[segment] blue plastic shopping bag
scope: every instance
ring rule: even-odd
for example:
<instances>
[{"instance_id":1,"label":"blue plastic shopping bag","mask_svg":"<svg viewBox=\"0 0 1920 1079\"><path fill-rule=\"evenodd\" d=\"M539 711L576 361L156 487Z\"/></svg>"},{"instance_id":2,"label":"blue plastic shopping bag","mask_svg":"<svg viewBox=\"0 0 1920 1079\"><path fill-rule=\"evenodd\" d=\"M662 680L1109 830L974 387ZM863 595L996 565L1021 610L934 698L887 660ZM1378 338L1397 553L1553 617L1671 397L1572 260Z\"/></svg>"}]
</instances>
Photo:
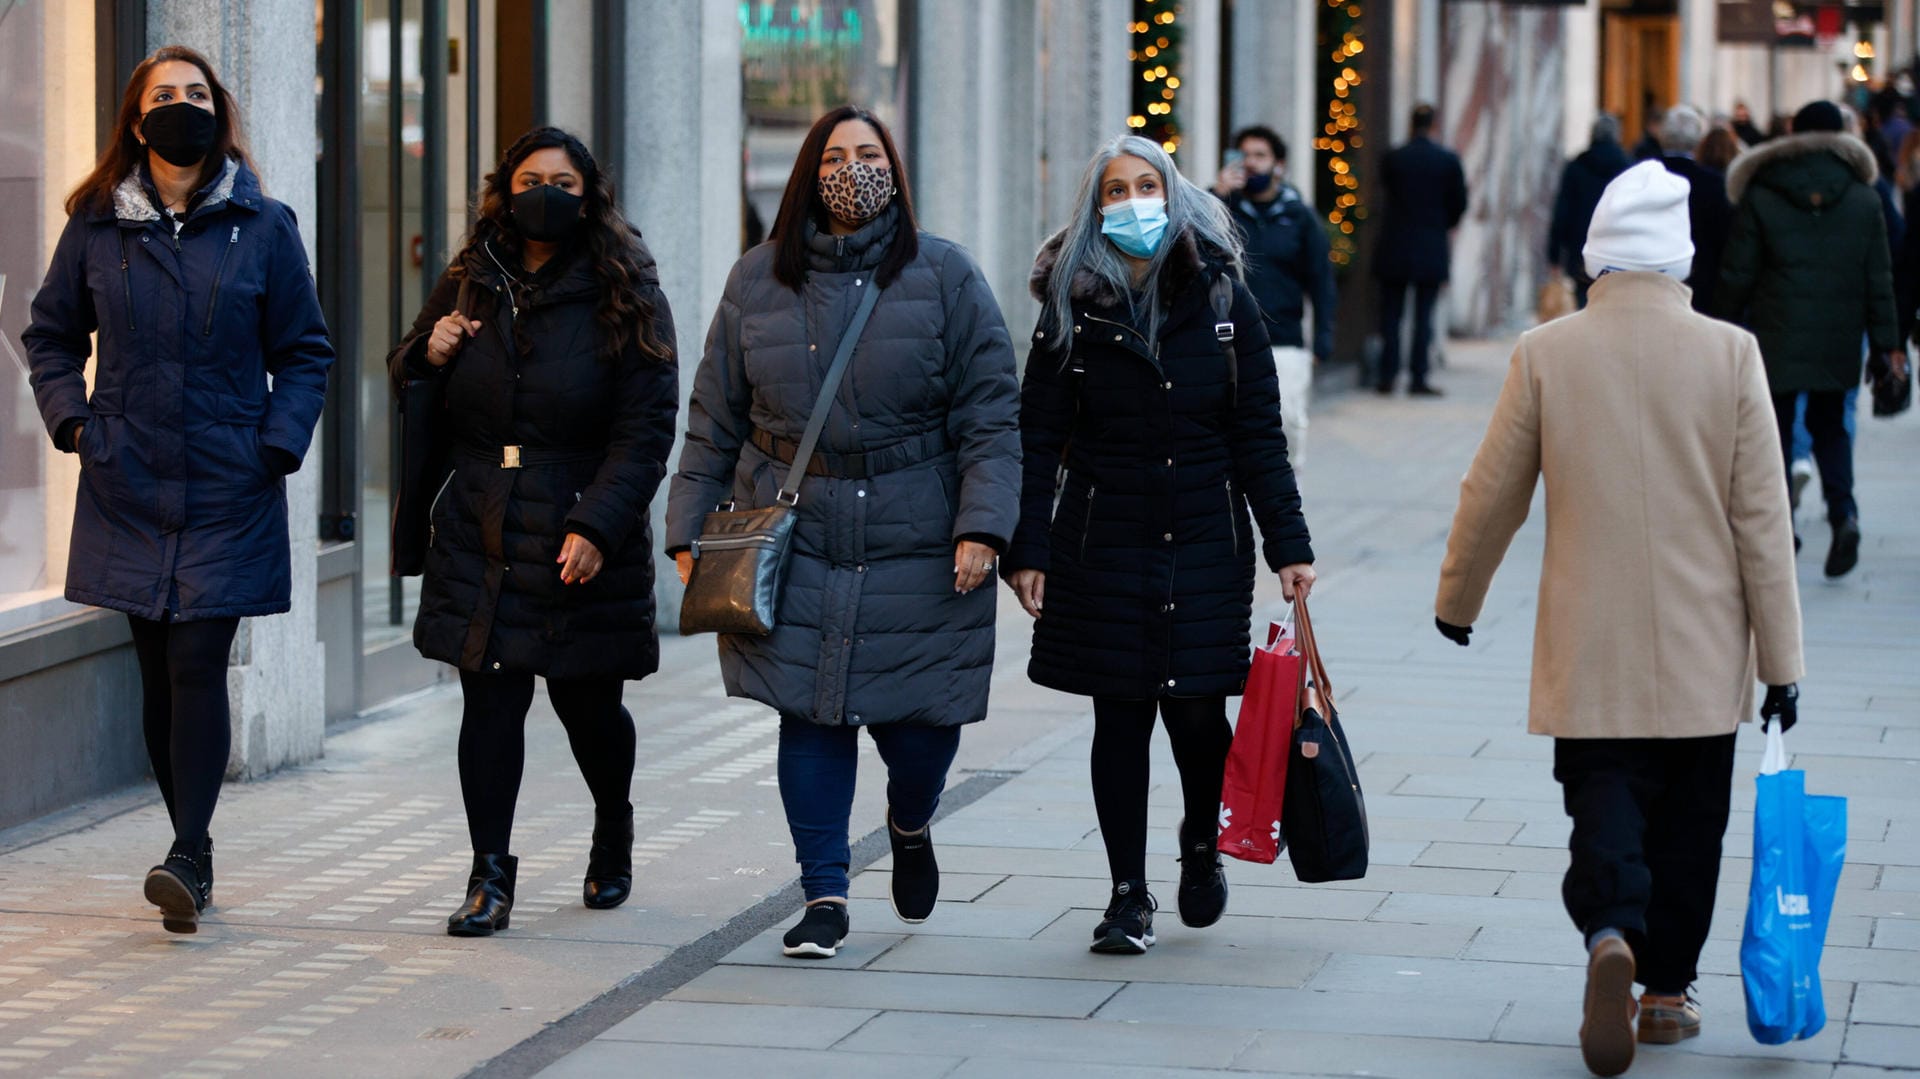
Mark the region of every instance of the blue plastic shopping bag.
<instances>
[{"instance_id":1,"label":"blue plastic shopping bag","mask_svg":"<svg viewBox=\"0 0 1920 1079\"><path fill-rule=\"evenodd\" d=\"M1825 1026L1826 1016L1818 968L1836 889L1845 858L1846 801L1843 797L1806 795L1803 771L1787 769L1783 738L1777 728L1767 734L1767 748L1757 783L1752 874L1747 916L1740 954L1748 1023L1753 1036L1764 1045L1814 1037Z\"/></svg>"}]
</instances>

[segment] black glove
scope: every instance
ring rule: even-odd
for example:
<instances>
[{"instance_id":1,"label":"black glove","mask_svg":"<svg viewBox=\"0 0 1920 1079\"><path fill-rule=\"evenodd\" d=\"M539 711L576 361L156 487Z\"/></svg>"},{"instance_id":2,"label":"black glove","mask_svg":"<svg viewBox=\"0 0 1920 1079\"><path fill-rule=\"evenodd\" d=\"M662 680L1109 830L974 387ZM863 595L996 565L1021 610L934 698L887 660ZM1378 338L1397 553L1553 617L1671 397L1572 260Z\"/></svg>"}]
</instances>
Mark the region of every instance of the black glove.
<instances>
[{"instance_id":1,"label":"black glove","mask_svg":"<svg viewBox=\"0 0 1920 1079\"><path fill-rule=\"evenodd\" d=\"M1435 622L1436 627L1441 635L1451 641L1463 647L1468 645L1472 630L1471 626L1462 627L1448 623L1436 617Z\"/></svg>"},{"instance_id":2,"label":"black glove","mask_svg":"<svg viewBox=\"0 0 1920 1079\"><path fill-rule=\"evenodd\" d=\"M1760 710L1763 731L1767 729L1767 722L1778 719L1783 734L1791 730L1797 721L1797 684L1769 686Z\"/></svg>"}]
</instances>

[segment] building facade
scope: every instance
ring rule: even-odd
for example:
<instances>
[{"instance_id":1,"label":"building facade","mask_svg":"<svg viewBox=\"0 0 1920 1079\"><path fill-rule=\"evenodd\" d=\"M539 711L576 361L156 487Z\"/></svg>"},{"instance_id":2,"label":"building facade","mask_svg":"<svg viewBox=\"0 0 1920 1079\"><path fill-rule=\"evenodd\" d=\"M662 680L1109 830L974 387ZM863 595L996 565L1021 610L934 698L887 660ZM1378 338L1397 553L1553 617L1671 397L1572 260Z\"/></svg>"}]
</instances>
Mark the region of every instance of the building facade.
<instances>
[{"instance_id":1,"label":"building facade","mask_svg":"<svg viewBox=\"0 0 1920 1079\"><path fill-rule=\"evenodd\" d=\"M466 231L470 198L507 144L537 122L578 132L617 173L626 211L647 237L678 318L684 393L730 265L770 222L802 133L820 111L848 99L873 105L897 130L925 228L965 243L984 266L1018 342L1038 312L1025 287L1033 251L1069 214L1082 165L1100 139L1131 129L1163 136L1193 180L1211 183L1230 130L1255 121L1277 127L1293 146L1290 179L1321 207L1342 273L1341 354L1364 355L1373 297L1365 279L1373 165L1418 100L1440 105L1442 137L1461 148L1476 195L1457 244L1453 324L1475 332L1509 324L1529 309L1557 165L1612 94L1664 105L1661 93L1723 109L1744 94L1758 116L1837 87L1833 70L1773 52L1768 95L1750 89L1753 47L1717 44L1714 0L1595 0L1572 6L1431 0L306 0L78 0L0 6L0 69L24 95L0 120L0 352L0 732L0 828L143 778L137 675L124 619L61 599L77 463L49 446L32 402L19 336L64 216L61 203L104 145L127 73L152 47L179 42L203 50L238 99L267 191L296 209L340 360L308 467L293 476L294 611L244 623L230 662L235 731L230 773L242 779L323 754L327 727L452 676L414 653L409 634L419 583L388 576L386 530L395 440L384 360ZM1613 86L1629 49L1668 48L1672 87ZM1912 0L1896 0L1873 30L1884 56L1913 35ZM671 626L679 586L662 560L661 611Z\"/></svg>"}]
</instances>

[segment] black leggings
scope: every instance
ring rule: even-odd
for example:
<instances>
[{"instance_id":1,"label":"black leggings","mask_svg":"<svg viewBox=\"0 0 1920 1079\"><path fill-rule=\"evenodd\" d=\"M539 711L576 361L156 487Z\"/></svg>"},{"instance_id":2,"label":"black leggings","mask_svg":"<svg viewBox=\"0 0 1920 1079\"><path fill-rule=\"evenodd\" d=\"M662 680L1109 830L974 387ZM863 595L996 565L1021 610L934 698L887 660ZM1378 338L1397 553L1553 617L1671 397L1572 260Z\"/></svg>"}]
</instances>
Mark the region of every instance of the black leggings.
<instances>
[{"instance_id":1,"label":"black leggings","mask_svg":"<svg viewBox=\"0 0 1920 1079\"><path fill-rule=\"evenodd\" d=\"M129 615L141 680L143 730L151 766L174 828L176 842L196 842L207 837L227 764L230 745L230 713L227 684L228 657L239 619L233 618L186 621L155 621Z\"/></svg>"},{"instance_id":2,"label":"black leggings","mask_svg":"<svg viewBox=\"0 0 1920 1079\"><path fill-rule=\"evenodd\" d=\"M1144 879L1150 776L1149 747L1157 710L1165 722L1182 785L1187 823L1214 822L1218 816L1223 773L1232 735L1223 697L1203 698L1124 699L1094 698L1095 728L1091 758L1091 777L1096 810L1114 882Z\"/></svg>"},{"instance_id":3,"label":"black leggings","mask_svg":"<svg viewBox=\"0 0 1920 1079\"><path fill-rule=\"evenodd\" d=\"M524 763L524 722L535 692L532 673L483 673L461 671L464 705L458 753L460 779L472 846L475 853L507 853ZM614 818L632 810L628 799L635 758L636 736L632 716L621 704L623 680L616 678L547 679L548 696L566 731L573 754L593 796L597 815Z\"/></svg>"}]
</instances>

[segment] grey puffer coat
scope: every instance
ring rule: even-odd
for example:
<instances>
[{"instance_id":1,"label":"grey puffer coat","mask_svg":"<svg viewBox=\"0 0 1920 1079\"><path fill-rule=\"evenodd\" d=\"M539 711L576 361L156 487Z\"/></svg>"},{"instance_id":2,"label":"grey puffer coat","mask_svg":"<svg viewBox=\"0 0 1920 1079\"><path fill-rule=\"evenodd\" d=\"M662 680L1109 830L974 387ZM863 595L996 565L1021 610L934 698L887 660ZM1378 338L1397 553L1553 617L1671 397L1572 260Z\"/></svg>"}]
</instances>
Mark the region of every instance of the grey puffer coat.
<instances>
[{"instance_id":1,"label":"grey puffer coat","mask_svg":"<svg viewBox=\"0 0 1920 1079\"><path fill-rule=\"evenodd\" d=\"M962 248L936 236L920 234L918 255L881 292L821 434L818 454L830 468L846 454L866 453L871 479L808 475L801 484L793 554L773 633L765 638L723 635L718 646L726 691L826 725L900 723L959 725L985 718L994 647L996 597L991 581L965 595L954 592L955 540L984 536L1004 550L1016 526L1021 478L1016 361L1001 314L981 271ZM690 547L714 506L732 499L739 508L771 506L788 469L752 440L756 429L792 443L800 439L839 339L867 278L884 256L897 215L890 211L851 237L812 236L813 270L798 293L773 278L774 245L750 250L731 270L690 398L686 443L670 491L666 546L670 553Z\"/></svg>"}]
</instances>

